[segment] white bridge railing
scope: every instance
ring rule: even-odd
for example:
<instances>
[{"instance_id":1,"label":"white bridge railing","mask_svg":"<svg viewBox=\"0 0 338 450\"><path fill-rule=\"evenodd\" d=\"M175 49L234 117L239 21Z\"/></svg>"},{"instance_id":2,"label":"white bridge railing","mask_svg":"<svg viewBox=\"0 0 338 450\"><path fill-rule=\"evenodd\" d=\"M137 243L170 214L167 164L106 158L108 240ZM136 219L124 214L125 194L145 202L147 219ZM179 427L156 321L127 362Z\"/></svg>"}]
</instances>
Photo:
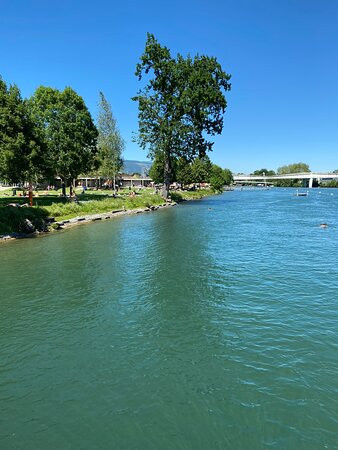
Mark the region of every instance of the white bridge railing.
<instances>
[{"instance_id":1,"label":"white bridge railing","mask_svg":"<svg viewBox=\"0 0 338 450\"><path fill-rule=\"evenodd\" d=\"M338 173L309 172L300 173L284 174L270 176L264 175L243 175L241 174L233 175L234 182L261 182L265 183L274 181L275 180L302 179L305 180L309 180L309 187L311 188L313 184L313 180L317 180L317 181L338 179Z\"/></svg>"}]
</instances>

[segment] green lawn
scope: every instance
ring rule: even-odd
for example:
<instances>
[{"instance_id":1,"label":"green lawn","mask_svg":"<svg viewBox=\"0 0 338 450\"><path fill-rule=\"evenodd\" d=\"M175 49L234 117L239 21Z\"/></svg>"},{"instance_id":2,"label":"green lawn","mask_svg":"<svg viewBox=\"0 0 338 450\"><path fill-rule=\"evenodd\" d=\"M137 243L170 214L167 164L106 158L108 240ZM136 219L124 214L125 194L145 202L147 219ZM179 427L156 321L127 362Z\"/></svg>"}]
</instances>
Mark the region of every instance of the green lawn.
<instances>
[{"instance_id":1,"label":"green lawn","mask_svg":"<svg viewBox=\"0 0 338 450\"><path fill-rule=\"evenodd\" d=\"M93 193L78 196L78 203L66 201L65 203L55 202L45 207L51 217L53 217L57 220L66 219L83 215L87 215L112 211L122 209L134 209L158 205L163 203L163 198L159 195L149 192L142 192L132 197L128 194L120 196L116 198L110 197L105 194L91 194Z\"/></svg>"},{"instance_id":2,"label":"green lawn","mask_svg":"<svg viewBox=\"0 0 338 450\"><path fill-rule=\"evenodd\" d=\"M65 198L60 196L60 191L40 191L33 197L33 208L7 206L11 203L23 205L28 203L28 197L19 196L19 189L16 196L12 196L12 190L0 191L0 234L15 233L20 233L25 232L25 223L26 219L33 223L37 230L44 230L45 226L45 218L52 217L57 221L94 214L108 212L116 210L124 209L128 210L153 206L163 204L164 199L151 188L136 190L136 194L133 197L128 189L120 190L118 197L114 198L112 191L100 190L87 191L82 195L82 188L76 189L78 203L73 199ZM198 199L212 194L212 190L200 190L196 191L176 191L172 192L171 196L173 200L178 202L184 200Z\"/></svg>"},{"instance_id":3,"label":"green lawn","mask_svg":"<svg viewBox=\"0 0 338 450\"><path fill-rule=\"evenodd\" d=\"M28 197L18 196L12 196L12 190L9 190L0 192L0 234L15 233L21 233L25 231L24 220L29 219L39 231L44 229L44 220L48 217L54 217L56 221L67 219L74 217L107 212L122 209L134 209L158 205L163 203L163 198L151 189L144 189L136 192L136 196L131 196L129 190L120 191L117 198L112 197L113 191L88 191L81 195L82 189L77 189L77 203L72 199L60 197L58 192L39 191L38 196L34 196L32 208L26 207L19 207L7 206L12 203L21 205L29 203Z\"/></svg>"},{"instance_id":4,"label":"green lawn","mask_svg":"<svg viewBox=\"0 0 338 450\"><path fill-rule=\"evenodd\" d=\"M215 192L210 189L199 189L201 190L189 191L175 191L171 192L171 197L174 201L179 202L183 200L197 200L207 196L214 195L215 195Z\"/></svg>"}]
</instances>

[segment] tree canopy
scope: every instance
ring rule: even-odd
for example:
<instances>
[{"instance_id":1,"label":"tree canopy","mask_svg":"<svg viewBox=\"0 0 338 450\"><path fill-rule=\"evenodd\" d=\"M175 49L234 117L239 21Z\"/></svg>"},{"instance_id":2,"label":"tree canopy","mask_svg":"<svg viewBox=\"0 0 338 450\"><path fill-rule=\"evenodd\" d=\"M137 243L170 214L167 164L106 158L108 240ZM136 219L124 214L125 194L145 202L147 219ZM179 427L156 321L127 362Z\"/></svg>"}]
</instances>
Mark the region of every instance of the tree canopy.
<instances>
[{"instance_id":1,"label":"tree canopy","mask_svg":"<svg viewBox=\"0 0 338 450\"><path fill-rule=\"evenodd\" d=\"M226 169L223 169L224 184L227 186L231 185L233 182L233 175L230 169L224 168Z\"/></svg>"},{"instance_id":2,"label":"tree canopy","mask_svg":"<svg viewBox=\"0 0 338 450\"><path fill-rule=\"evenodd\" d=\"M194 176L192 168L192 165L183 157L182 157L178 159L176 166L176 181L181 184L182 187L194 183Z\"/></svg>"},{"instance_id":3,"label":"tree canopy","mask_svg":"<svg viewBox=\"0 0 338 450\"><path fill-rule=\"evenodd\" d=\"M205 156L196 158L191 165L192 177L194 182L197 183L205 183L210 181L210 179L212 168L212 164L208 156L206 154Z\"/></svg>"},{"instance_id":4,"label":"tree canopy","mask_svg":"<svg viewBox=\"0 0 338 450\"><path fill-rule=\"evenodd\" d=\"M274 170L270 170L266 169L262 168L264 169L255 170L251 175L262 176L272 176L276 175L275 171Z\"/></svg>"},{"instance_id":5,"label":"tree canopy","mask_svg":"<svg viewBox=\"0 0 338 450\"><path fill-rule=\"evenodd\" d=\"M146 76L147 83L132 100L138 101L139 111L139 130L137 140L142 149L148 149L148 154L153 160L158 153L164 154L164 185L163 196L167 197L172 176L172 159L183 157L191 162L197 156L202 157L212 149L213 142L207 139L207 135L220 134L223 128L223 117L227 104L224 93L230 90L230 76L225 72L215 58L202 55L182 57L179 53L176 58L172 57L168 48L160 45L153 35L148 33L145 50L136 68L136 74L140 80Z\"/></svg>"},{"instance_id":6,"label":"tree canopy","mask_svg":"<svg viewBox=\"0 0 338 450\"><path fill-rule=\"evenodd\" d=\"M117 127L116 120L113 115L110 105L101 91L100 94L98 121L98 151L99 171L100 175L113 180L113 188L115 193L115 186L116 176L122 167L123 165L122 152L124 148L124 142Z\"/></svg>"},{"instance_id":7,"label":"tree canopy","mask_svg":"<svg viewBox=\"0 0 338 450\"><path fill-rule=\"evenodd\" d=\"M277 169L277 174L282 174L310 172L310 170L309 165L305 163L299 162L300 163L295 163L287 165L282 166Z\"/></svg>"},{"instance_id":8,"label":"tree canopy","mask_svg":"<svg viewBox=\"0 0 338 450\"><path fill-rule=\"evenodd\" d=\"M204 155L204 157L195 159L194 161L190 162L183 157L177 158L173 158L172 165L172 181L176 181L183 187L194 184L209 183L214 191L221 191L225 185L230 185L233 181L232 172L228 169L224 169L212 163L208 157ZM153 181L158 184L163 183L164 173L164 153L158 153L155 158L150 170L149 174Z\"/></svg>"},{"instance_id":9,"label":"tree canopy","mask_svg":"<svg viewBox=\"0 0 338 450\"><path fill-rule=\"evenodd\" d=\"M36 123L40 125L43 130L45 142L47 143L49 159L55 175L60 176L64 183L75 178L81 173L88 171L92 168L97 150L96 146L98 133L91 116L87 108L83 99L72 88L67 87L62 91L48 87L40 86L36 91L29 101L29 104Z\"/></svg>"},{"instance_id":10,"label":"tree canopy","mask_svg":"<svg viewBox=\"0 0 338 450\"><path fill-rule=\"evenodd\" d=\"M37 181L44 177L48 176L50 169L45 143L43 139L41 130L31 117L31 112L26 101L22 99L19 88L15 85L7 86L5 82L0 78L0 177L10 182L14 183L26 181Z\"/></svg>"},{"instance_id":11,"label":"tree canopy","mask_svg":"<svg viewBox=\"0 0 338 450\"><path fill-rule=\"evenodd\" d=\"M158 153L155 157L149 171L149 175L152 180L157 184L159 184L163 183L164 175L164 155L160 153Z\"/></svg>"},{"instance_id":12,"label":"tree canopy","mask_svg":"<svg viewBox=\"0 0 338 450\"><path fill-rule=\"evenodd\" d=\"M222 191L222 190L225 185L229 185L232 183L233 179L231 171L228 169L223 169L219 166L214 164L213 163L210 178L210 183L211 187L214 191L218 192Z\"/></svg>"}]
</instances>

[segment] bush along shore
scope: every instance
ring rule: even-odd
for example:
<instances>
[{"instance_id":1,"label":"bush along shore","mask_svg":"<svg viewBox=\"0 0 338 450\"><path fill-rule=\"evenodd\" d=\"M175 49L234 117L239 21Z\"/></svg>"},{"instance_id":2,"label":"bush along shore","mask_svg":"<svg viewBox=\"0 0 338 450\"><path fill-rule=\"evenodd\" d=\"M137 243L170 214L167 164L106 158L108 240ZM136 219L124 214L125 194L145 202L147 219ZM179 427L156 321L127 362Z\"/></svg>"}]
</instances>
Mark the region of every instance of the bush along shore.
<instances>
[{"instance_id":1,"label":"bush along shore","mask_svg":"<svg viewBox=\"0 0 338 450\"><path fill-rule=\"evenodd\" d=\"M104 191L95 191L70 198L59 197L55 194L43 192L34 198L34 207L27 206L27 197L11 197L9 192L1 193L0 202L0 239L4 241L18 238L33 237L42 233L57 231L79 224L108 219L123 215L154 211L168 206L172 206L180 202L188 200L197 200L214 193L210 190L204 189L193 191L178 191L172 192L171 198L166 201L158 194L151 190L145 189L139 192L125 192L115 197L111 193Z\"/></svg>"}]
</instances>

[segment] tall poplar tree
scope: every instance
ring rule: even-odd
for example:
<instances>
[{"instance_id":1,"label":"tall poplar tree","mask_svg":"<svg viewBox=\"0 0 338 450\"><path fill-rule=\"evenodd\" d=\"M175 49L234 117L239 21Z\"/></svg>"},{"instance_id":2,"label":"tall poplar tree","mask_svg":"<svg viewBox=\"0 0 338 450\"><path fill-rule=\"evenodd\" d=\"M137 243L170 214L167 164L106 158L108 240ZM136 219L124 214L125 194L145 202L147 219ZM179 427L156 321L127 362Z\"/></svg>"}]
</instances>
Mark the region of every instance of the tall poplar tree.
<instances>
[{"instance_id":1,"label":"tall poplar tree","mask_svg":"<svg viewBox=\"0 0 338 450\"><path fill-rule=\"evenodd\" d=\"M224 93L230 90L230 76L222 68L216 58L202 55L184 57L178 53L176 58L172 57L168 48L160 45L153 35L148 33L145 49L136 68L136 75L139 79L146 78L146 84L133 99L138 102L139 110L139 130L137 140L142 149L148 149L148 155L153 160L159 152L164 155L164 176L163 197L168 197L170 183L172 179L172 162L174 158L182 157L190 161L197 157L203 157L207 151L212 150L213 142L206 139L206 135L212 135L221 134L223 127L223 117L227 104Z\"/></svg>"},{"instance_id":2,"label":"tall poplar tree","mask_svg":"<svg viewBox=\"0 0 338 450\"><path fill-rule=\"evenodd\" d=\"M111 109L110 105L101 91L100 93L98 123L98 158L100 166L99 171L100 175L112 179L113 183L114 195L116 192L116 177L123 165L122 153L124 148L124 141L121 136Z\"/></svg>"}]
</instances>

